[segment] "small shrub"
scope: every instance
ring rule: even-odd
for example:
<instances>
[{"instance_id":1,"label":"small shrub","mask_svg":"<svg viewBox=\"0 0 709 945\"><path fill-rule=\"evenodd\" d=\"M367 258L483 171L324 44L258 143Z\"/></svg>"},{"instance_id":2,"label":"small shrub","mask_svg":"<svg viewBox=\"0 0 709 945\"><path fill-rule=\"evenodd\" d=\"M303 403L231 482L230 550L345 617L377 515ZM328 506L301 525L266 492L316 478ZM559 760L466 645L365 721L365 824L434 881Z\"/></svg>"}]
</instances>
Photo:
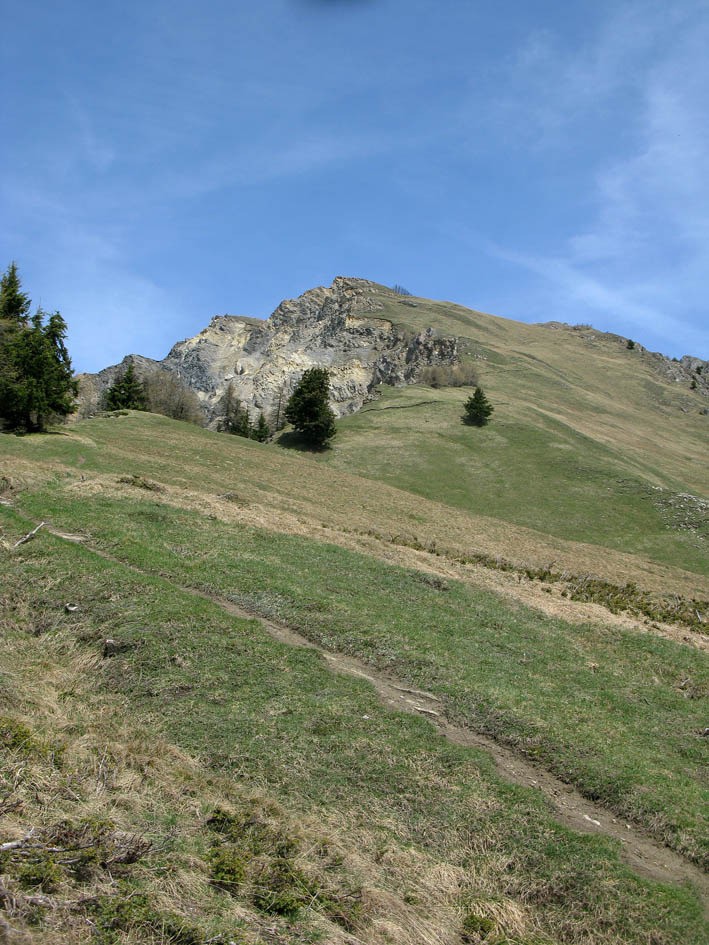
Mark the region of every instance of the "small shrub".
<instances>
[{"instance_id":1,"label":"small shrub","mask_svg":"<svg viewBox=\"0 0 709 945\"><path fill-rule=\"evenodd\" d=\"M436 389L447 387L454 387L475 386L477 382L476 372L472 365L466 365L460 364L426 366L420 371L419 382Z\"/></svg>"},{"instance_id":2,"label":"small shrub","mask_svg":"<svg viewBox=\"0 0 709 945\"><path fill-rule=\"evenodd\" d=\"M203 426L206 418L198 396L194 390L184 384L175 374L163 369L158 369L144 376L144 388L146 407L149 411L174 419L192 423Z\"/></svg>"},{"instance_id":3,"label":"small shrub","mask_svg":"<svg viewBox=\"0 0 709 945\"><path fill-rule=\"evenodd\" d=\"M449 584L443 579L434 575L422 573L417 575L417 579L422 583L438 591L449 591Z\"/></svg>"},{"instance_id":4,"label":"small shrub","mask_svg":"<svg viewBox=\"0 0 709 945\"><path fill-rule=\"evenodd\" d=\"M207 820L207 825L210 829L219 834L234 839L241 834L242 823L236 814L231 813L220 807L216 807ZM237 833L235 837L235 830Z\"/></svg>"},{"instance_id":5,"label":"small shrub","mask_svg":"<svg viewBox=\"0 0 709 945\"><path fill-rule=\"evenodd\" d=\"M328 882L322 887L303 873L293 860L299 845L279 820L283 813L277 805L255 798L245 802L244 806L236 813L217 806L207 820L207 826L217 837L208 856L212 884L232 895L246 896L261 913L294 919L305 906L310 906L347 931L354 932L362 918L361 890L350 885ZM342 864L336 857L328 861L328 869L339 868ZM329 855L326 846L320 855Z\"/></svg>"},{"instance_id":6,"label":"small shrub","mask_svg":"<svg viewBox=\"0 0 709 945\"><path fill-rule=\"evenodd\" d=\"M491 934L495 932L495 924L493 920L487 917L479 915L475 913L470 913L464 919L462 925L461 941L467 945L484 941L488 939Z\"/></svg>"},{"instance_id":7,"label":"small shrub","mask_svg":"<svg viewBox=\"0 0 709 945\"><path fill-rule=\"evenodd\" d=\"M7 717L0 716L0 750L4 750L18 752L28 756L48 757L53 754L55 763L60 763L63 747L45 740L39 736L23 723Z\"/></svg>"},{"instance_id":8,"label":"small shrub","mask_svg":"<svg viewBox=\"0 0 709 945\"><path fill-rule=\"evenodd\" d=\"M208 860L210 867L211 882L217 887L234 896L243 885L247 875L247 865L243 852L233 845L223 845L212 849L208 855Z\"/></svg>"},{"instance_id":9,"label":"small shrub","mask_svg":"<svg viewBox=\"0 0 709 945\"><path fill-rule=\"evenodd\" d=\"M88 904L87 911L93 918L94 940L100 945L120 945L126 941L126 936L135 933L149 935L151 941L156 940L165 945L203 945L205 937L201 931L185 923L180 917L173 914L160 912L153 907L148 895L126 890L124 894L100 896Z\"/></svg>"},{"instance_id":10,"label":"small shrub","mask_svg":"<svg viewBox=\"0 0 709 945\"><path fill-rule=\"evenodd\" d=\"M316 899L317 893L307 878L288 858L278 858L265 866L256 879L256 885L251 899L255 907L266 914L295 918L304 906Z\"/></svg>"},{"instance_id":11,"label":"small shrub","mask_svg":"<svg viewBox=\"0 0 709 945\"><path fill-rule=\"evenodd\" d=\"M362 922L363 916L363 909L361 899L361 891L357 890L340 897L319 897L317 907L328 919L338 925L346 931L352 933L356 932Z\"/></svg>"},{"instance_id":12,"label":"small shrub","mask_svg":"<svg viewBox=\"0 0 709 945\"><path fill-rule=\"evenodd\" d=\"M626 348L629 350L633 350L635 347L635 343L632 339L628 339L626 344Z\"/></svg>"},{"instance_id":13,"label":"small shrub","mask_svg":"<svg viewBox=\"0 0 709 945\"><path fill-rule=\"evenodd\" d=\"M25 725L12 719L4 717L0 717L0 747L9 750L18 750L29 753L35 751L38 744L32 731Z\"/></svg>"},{"instance_id":14,"label":"small shrub","mask_svg":"<svg viewBox=\"0 0 709 945\"><path fill-rule=\"evenodd\" d=\"M41 854L34 859L20 865L16 873L19 883L26 888L39 888L46 893L52 893L57 891L63 879L63 870L51 854Z\"/></svg>"},{"instance_id":15,"label":"small shrub","mask_svg":"<svg viewBox=\"0 0 709 945\"><path fill-rule=\"evenodd\" d=\"M276 806L262 803L257 798L245 803L244 808L237 813L232 813L220 807L216 808L207 821L208 827L226 841L237 844L244 850L256 856L263 855L286 857L294 855L298 848L298 841L288 833L280 823L269 822L268 817L279 817L282 813Z\"/></svg>"}]
</instances>

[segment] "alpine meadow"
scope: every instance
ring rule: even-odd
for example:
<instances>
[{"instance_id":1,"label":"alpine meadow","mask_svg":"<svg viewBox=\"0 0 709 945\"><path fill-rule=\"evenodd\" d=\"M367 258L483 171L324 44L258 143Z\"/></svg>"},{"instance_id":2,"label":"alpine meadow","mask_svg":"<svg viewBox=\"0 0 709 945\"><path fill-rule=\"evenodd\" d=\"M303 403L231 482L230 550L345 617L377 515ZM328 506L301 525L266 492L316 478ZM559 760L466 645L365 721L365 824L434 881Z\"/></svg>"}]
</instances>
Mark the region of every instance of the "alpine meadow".
<instances>
[{"instance_id":1,"label":"alpine meadow","mask_svg":"<svg viewBox=\"0 0 709 945\"><path fill-rule=\"evenodd\" d=\"M29 318L28 301L7 277L22 309L19 327L0 326L5 364L22 330L54 341L52 371L63 370L58 397L22 423L9 411L0 441L0 759L0 942L27 945L307 945L705 945L709 933L708 486L709 363L693 356L673 360L647 350L639 340L563 323L525 324L344 276L281 304L267 321L221 315L158 362L135 353L96 374L69 379L63 322Z\"/></svg>"}]
</instances>

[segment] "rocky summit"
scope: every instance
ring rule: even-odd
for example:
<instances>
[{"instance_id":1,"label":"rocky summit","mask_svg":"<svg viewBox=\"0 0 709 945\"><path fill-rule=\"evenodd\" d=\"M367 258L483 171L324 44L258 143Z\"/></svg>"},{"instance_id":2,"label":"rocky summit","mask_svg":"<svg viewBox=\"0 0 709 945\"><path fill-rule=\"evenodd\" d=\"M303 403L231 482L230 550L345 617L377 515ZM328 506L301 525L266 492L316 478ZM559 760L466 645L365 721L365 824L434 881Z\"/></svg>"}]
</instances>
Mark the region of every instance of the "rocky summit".
<instances>
[{"instance_id":1,"label":"rocky summit","mask_svg":"<svg viewBox=\"0 0 709 945\"><path fill-rule=\"evenodd\" d=\"M315 366L327 368L330 373L332 407L338 417L358 411L379 384L402 385L416 381L424 367L456 364L459 360L458 338L444 335L432 327L416 332L397 326L384 316L382 295L396 296L393 291L367 280L337 277L330 287L317 287L295 299L283 301L267 321L228 315L216 316L198 335L175 344L165 359L156 362L138 355L128 355L122 363L83 378L85 409L98 405L102 393L130 362L141 376L152 370L170 371L198 395L210 425L218 425L222 401L229 386L254 417L262 412L269 423L277 426L289 396L304 371Z\"/></svg>"}]
</instances>

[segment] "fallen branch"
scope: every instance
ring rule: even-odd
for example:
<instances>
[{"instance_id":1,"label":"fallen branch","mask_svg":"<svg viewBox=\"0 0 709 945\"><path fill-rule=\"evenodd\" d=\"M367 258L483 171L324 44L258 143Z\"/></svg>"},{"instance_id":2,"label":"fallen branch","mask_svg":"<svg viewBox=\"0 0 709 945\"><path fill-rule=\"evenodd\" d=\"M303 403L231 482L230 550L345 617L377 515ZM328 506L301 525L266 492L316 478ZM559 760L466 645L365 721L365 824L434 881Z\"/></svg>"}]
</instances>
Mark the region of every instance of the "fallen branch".
<instances>
[{"instance_id":1,"label":"fallen branch","mask_svg":"<svg viewBox=\"0 0 709 945\"><path fill-rule=\"evenodd\" d=\"M0 852L8 851L23 848L28 846L30 841L33 840L36 835L36 831L33 829L28 832L25 837L20 840L6 842L0 845ZM0 900L1 898L1 889L0 891Z\"/></svg>"},{"instance_id":2,"label":"fallen branch","mask_svg":"<svg viewBox=\"0 0 709 945\"><path fill-rule=\"evenodd\" d=\"M395 685L390 687L400 692L419 696L439 703L441 700L433 694L419 690Z\"/></svg>"},{"instance_id":3,"label":"fallen branch","mask_svg":"<svg viewBox=\"0 0 709 945\"><path fill-rule=\"evenodd\" d=\"M37 533L46 523L43 520L37 527L30 532L15 543L14 548L16 548L21 545L29 541L34 538Z\"/></svg>"}]
</instances>

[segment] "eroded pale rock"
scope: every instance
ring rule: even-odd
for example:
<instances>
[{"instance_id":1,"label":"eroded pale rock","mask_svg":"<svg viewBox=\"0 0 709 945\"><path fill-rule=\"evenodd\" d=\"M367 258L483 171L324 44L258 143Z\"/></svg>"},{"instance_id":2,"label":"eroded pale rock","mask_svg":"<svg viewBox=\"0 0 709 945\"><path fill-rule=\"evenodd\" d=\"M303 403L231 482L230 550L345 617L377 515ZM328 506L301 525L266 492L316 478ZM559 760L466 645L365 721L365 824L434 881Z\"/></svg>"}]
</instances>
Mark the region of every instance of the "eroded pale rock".
<instances>
[{"instance_id":1,"label":"eroded pale rock","mask_svg":"<svg viewBox=\"0 0 709 945\"><path fill-rule=\"evenodd\" d=\"M131 354L123 363L87 377L84 387L94 404L129 360L133 362L138 376L154 369L172 372L198 394L211 427L218 424L222 399L231 383L235 396L245 404L254 420L261 411L272 427L279 426L290 393L306 369L323 366L330 372L331 404L338 417L358 411L379 384L402 385L415 381L425 366L459 362L458 338L440 335L433 327L414 335L382 317L376 284L363 280L337 277L331 286L312 289L296 299L283 301L267 321L226 315L214 317L206 328L193 338L177 343L161 363Z\"/></svg>"}]
</instances>

